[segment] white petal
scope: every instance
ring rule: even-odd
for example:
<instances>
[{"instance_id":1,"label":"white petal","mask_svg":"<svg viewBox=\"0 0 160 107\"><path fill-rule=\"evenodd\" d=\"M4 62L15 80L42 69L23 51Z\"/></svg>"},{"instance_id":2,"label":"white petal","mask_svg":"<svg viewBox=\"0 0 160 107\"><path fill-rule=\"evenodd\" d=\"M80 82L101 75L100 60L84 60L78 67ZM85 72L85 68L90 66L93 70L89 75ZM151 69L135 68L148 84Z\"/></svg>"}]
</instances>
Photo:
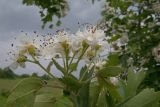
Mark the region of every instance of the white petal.
<instances>
[{"instance_id":1,"label":"white petal","mask_svg":"<svg viewBox=\"0 0 160 107\"><path fill-rule=\"evenodd\" d=\"M9 68L14 71L15 70L18 68L18 63L17 62L13 62L10 66L9 64Z\"/></svg>"},{"instance_id":2,"label":"white petal","mask_svg":"<svg viewBox=\"0 0 160 107\"><path fill-rule=\"evenodd\" d=\"M26 66L26 64L24 63L19 63L20 67L25 68Z\"/></svg>"},{"instance_id":3,"label":"white petal","mask_svg":"<svg viewBox=\"0 0 160 107\"><path fill-rule=\"evenodd\" d=\"M23 33L19 35L18 38L22 44L27 44L31 42L31 38L28 37L30 36L27 36Z\"/></svg>"}]
</instances>

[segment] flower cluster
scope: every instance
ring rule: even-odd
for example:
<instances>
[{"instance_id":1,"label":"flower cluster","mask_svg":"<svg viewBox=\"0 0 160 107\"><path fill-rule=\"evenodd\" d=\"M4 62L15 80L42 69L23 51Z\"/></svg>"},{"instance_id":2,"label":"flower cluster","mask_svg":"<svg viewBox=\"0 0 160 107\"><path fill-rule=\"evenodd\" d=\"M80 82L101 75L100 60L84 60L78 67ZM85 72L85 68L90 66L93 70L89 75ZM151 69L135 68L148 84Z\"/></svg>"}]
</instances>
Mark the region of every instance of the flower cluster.
<instances>
[{"instance_id":1,"label":"flower cluster","mask_svg":"<svg viewBox=\"0 0 160 107\"><path fill-rule=\"evenodd\" d=\"M17 68L20 64L20 66L23 65L28 61L33 62L28 58L29 56L34 59L36 58L40 58L50 60L54 59L61 58L64 60L66 59L68 62L70 59L71 63L74 59L77 59L79 63L80 60L84 60L88 63L89 62L97 62L102 54L108 54L108 51L105 50L109 50L110 46L108 43L103 30L99 29L94 26L87 26L83 28L85 29L78 30L76 33L72 34L64 30L60 30L56 32L57 33L53 35L51 34L44 36L45 35L42 36L35 34L32 36L27 35L21 36L20 37L21 44L17 46L16 47L18 51L18 53L16 53L13 64L11 64L11 68Z\"/></svg>"}]
</instances>

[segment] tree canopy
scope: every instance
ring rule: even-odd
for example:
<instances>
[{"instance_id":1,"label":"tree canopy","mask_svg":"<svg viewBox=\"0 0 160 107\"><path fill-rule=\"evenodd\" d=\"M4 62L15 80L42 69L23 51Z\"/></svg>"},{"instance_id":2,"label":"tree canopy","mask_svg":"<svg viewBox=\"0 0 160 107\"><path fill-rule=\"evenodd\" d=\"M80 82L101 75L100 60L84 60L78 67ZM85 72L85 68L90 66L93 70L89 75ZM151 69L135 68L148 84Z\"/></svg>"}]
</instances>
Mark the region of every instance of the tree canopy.
<instances>
[{"instance_id":1,"label":"tree canopy","mask_svg":"<svg viewBox=\"0 0 160 107\"><path fill-rule=\"evenodd\" d=\"M146 78L146 84L152 87L156 87L156 88L160 89L159 82L160 84L160 79L158 78L160 75L160 63L159 59L160 53L159 54L160 34L160 1L158 0L110 0L106 0L106 4L104 9L102 13L104 19L102 20L103 24L106 28L106 36L111 36L113 41L113 45L117 45L114 41L120 39L123 44L120 48L121 48L120 54L121 62L123 66L129 68L127 67L133 66L137 69L146 68L147 73L148 71L148 75Z\"/></svg>"},{"instance_id":2,"label":"tree canopy","mask_svg":"<svg viewBox=\"0 0 160 107\"><path fill-rule=\"evenodd\" d=\"M48 22L53 22L56 23L57 26L61 24L61 23L60 19L66 15L69 9L69 5L67 1L65 0L47 0L47 3L46 0L23 0L23 4L28 5L26 6L31 6L33 5L38 7L39 9L40 7L40 11L39 11L41 18L41 20L43 23L42 27L43 29ZM53 27L53 23L48 27L52 28Z\"/></svg>"}]
</instances>

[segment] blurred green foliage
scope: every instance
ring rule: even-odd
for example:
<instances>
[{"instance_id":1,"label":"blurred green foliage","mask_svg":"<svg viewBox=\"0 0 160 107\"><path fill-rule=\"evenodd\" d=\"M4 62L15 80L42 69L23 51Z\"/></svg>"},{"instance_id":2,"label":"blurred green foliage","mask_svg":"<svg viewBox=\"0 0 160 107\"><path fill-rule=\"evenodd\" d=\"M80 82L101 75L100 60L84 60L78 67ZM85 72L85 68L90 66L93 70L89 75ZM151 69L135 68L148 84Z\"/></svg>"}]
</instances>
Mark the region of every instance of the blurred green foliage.
<instances>
[{"instance_id":1,"label":"blurred green foliage","mask_svg":"<svg viewBox=\"0 0 160 107\"><path fill-rule=\"evenodd\" d=\"M8 68L1 69L0 67L0 78L9 78L13 79L14 78L18 76L13 72L13 71Z\"/></svg>"},{"instance_id":2,"label":"blurred green foliage","mask_svg":"<svg viewBox=\"0 0 160 107\"><path fill-rule=\"evenodd\" d=\"M153 48L157 46L160 42L160 8L160 1L158 0L106 0L106 5L103 10L102 13L103 19L101 23L106 29L106 36L111 36L113 40L112 42L114 45L118 45L113 42L121 38L121 42L124 43L120 48L121 48L120 57L122 66L126 68L127 70L130 66L134 66L136 70L140 70L141 68L145 68L147 73L145 80L144 80L141 88L148 87L152 87L156 89L156 90L160 90L160 62L157 62L154 57L152 53ZM130 61L129 63L129 59L131 59ZM129 40L124 40L127 39Z\"/></svg>"},{"instance_id":3,"label":"blurred green foliage","mask_svg":"<svg viewBox=\"0 0 160 107\"><path fill-rule=\"evenodd\" d=\"M51 78L49 76L45 74L41 76L40 76L36 73L32 73L31 75L27 74L23 74L19 75L15 73L9 68L8 67L3 69L1 67L0 70L0 79L11 79L24 78L31 77L29 76L35 77L39 77L45 80L49 80Z\"/></svg>"}]
</instances>

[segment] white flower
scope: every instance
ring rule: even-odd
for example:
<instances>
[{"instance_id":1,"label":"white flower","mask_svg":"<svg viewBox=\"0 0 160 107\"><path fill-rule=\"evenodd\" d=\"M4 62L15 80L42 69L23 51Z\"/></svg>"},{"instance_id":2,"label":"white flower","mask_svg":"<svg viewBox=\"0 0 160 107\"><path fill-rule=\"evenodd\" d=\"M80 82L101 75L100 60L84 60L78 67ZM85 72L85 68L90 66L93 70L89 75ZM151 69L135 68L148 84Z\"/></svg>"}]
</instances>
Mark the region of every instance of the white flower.
<instances>
[{"instance_id":1,"label":"white flower","mask_svg":"<svg viewBox=\"0 0 160 107\"><path fill-rule=\"evenodd\" d=\"M26 54L39 55L39 48L38 44L34 43L35 41L34 35L33 37L25 35L26 34L21 34L18 38L18 39L20 42L19 46L18 44L17 47L18 51L19 49L20 54Z\"/></svg>"},{"instance_id":2,"label":"white flower","mask_svg":"<svg viewBox=\"0 0 160 107\"><path fill-rule=\"evenodd\" d=\"M127 43L129 40L128 36L125 34L120 38L120 44L123 45L127 44Z\"/></svg>"},{"instance_id":3,"label":"white flower","mask_svg":"<svg viewBox=\"0 0 160 107\"><path fill-rule=\"evenodd\" d=\"M97 56L98 58L98 55L95 49L93 49L90 47L89 47L83 56L83 58L86 62L90 62L93 61Z\"/></svg>"},{"instance_id":4,"label":"white flower","mask_svg":"<svg viewBox=\"0 0 160 107\"><path fill-rule=\"evenodd\" d=\"M41 50L41 56L45 59L51 59L55 57L56 55L56 51L54 45L50 45L52 44L48 45L44 47L43 47L39 50Z\"/></svg>"},{"instance_id":5,"label":"white flower","mask_svg":"<svg viewBox=\"0 0 160 107\"><path fill-rule=\"evenodd\" d=\"M90 26L92 27L84 27L86 28L82 31L79 30L76 34L77 35L81 38L83 39L81 40L86 40L89 45L98 45L103 39L104 41L105 35L105 34L103 30L99 29L98 29L94 26Z\"/></svg>"},{"instance_id":6,"label":"white flower","mask_svg":"<svg viewBox=\"0 0 160 107\"><path fill-rule=\"evenodd\" d=\"M118 78L116 77L110 77L111 82L115 85L118 83Z\"/></svg>"},{"instance_id":7,"label":"white flower","mask_svg":"<svg viewBox=\"0 0 160 107\"><path fill-rule=\"evenodd\" d=\"M106 63L106 61L101 59L96 59L98 60L94 60L93 62L89 62L85 65L89 68L90 71L94 66L95 70L96 71L97 71L103 68Z\"/></svg>"},{"instance_id":8,"label":"white flower","mask_svg":"<svg viewBox=\"0 0 160 107\"><path fill-rule=\"evenodd\" d=\"M79 50L83 48L82 43L84 39L83 36L77 36L78 34L74 35L71 35L71 47L73 52L79 51ZM77 33L79 33L78 31Z\"/></svg>"},{"instance_id":9,"label":"white flower","mask_svg":"<svg viewBox=\"0 0 160 107\"><path fill-rule=\"evenodd\" d=\"M89 45L89 46L83 57L86 60L92 60L96 57L100 55L100 53L101 53L106 50L109 50L110 48L110 46L105 36L105 34L103 30L99 29L98 29L94 26L90 26L89 28L88 26L86 27L82 30L78 30L75 34L77 38L78 39L74 41L73 44L74 44L73 47L75 47L77 49L83 48L83 47L82 43L84 42Z\"/></svg>"},{"instance_id":10,"label":"white flower","mask_svg":"<svg viewBox=\"0 0 160 107\"><path fill-rule=\"evenodd\" d=\"M56 53L61 54L63 56L67 53L65 52L69 52L67 54L71 53L70 52L70 49L71 41L69 36L71 35L65 31L60 31L55 35L54 40L54 46Z\"/></svg>"},{"instance_id":11,"label":"white flower","mask_svg":"<svg viewBox=\"0 0 160 107\"><path fill-rule=\"evenodd\" d=\"M45 41L41 47L40 49L41 51L41 56L45 58L45 59L49 59L57 57L57 55L62 56L60 57L65 57L66 53L66 52L70 53L70 43L71 45L70 41L70 37L69 39L70 34L65 31L58 31L57 34L51 37L44 37Z\"/></svg>"},{"instance_id":12,"label":"white flower","mask_svg":"<svg viewBox=\"0 0 160 107\"><path fill-rule=\"evenodd\" d=\"M107 61L99 60L95 62L95 68L99 70L103 68L106 63L106 62Z\"/></svg>"},{"instance_id":13,"label":"white flower","mask_svg":"<svg viewBox=\"0 0 160 107\"><path fill-rule=\"evenodd\" d=\"M160 43L157 47L153 48L152 53L155 58L156 61L159 62L160 62Z\"/></svg>"},{"instance_id":14,"label":"white flower","mask_svg":"<svg viewBox=\"0 0 160 107\"><path fill-rule=\"evenodd\" d=\"M132 57L130 57L127 61L128 65L133 65L134 61Z\"/></svg>"},{"instance_id":15,"label":"white flower","mask_svg":"<svg viewBox=\"0 0 160 107\"><path fill-rule=\"evenodd\" d=\"M9 67L11 70L15 70L16 69L20 66L20 67L25 68L26 64L25 66L25 63L27 59L27 57L23 55L17 54L13 54L13 57L10 59L13 60L13 63L9 65Z\"/></svg>"}]
</instances>

